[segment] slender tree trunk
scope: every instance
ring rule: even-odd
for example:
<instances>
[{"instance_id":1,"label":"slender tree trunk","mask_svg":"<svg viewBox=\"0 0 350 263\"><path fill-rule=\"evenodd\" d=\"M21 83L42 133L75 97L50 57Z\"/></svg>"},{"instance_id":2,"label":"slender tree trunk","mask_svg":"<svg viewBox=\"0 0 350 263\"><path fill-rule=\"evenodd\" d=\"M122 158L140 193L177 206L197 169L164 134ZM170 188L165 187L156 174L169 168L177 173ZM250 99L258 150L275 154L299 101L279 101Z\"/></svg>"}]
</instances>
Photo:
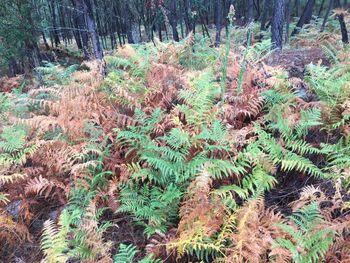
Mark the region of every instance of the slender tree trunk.
<instances>
[{"instance_id":1,"label":"slender tree trunk","mask_svg":"<svg viewBox=\"0 0 350 263\"><path fill-rule=\"evenodd\" d=\"M323 9L324 8L325 0L322 0L319 11L317 16L320 17Z\"/></svg>"},{"instance_id":2,"label":"slender tree trunk","mask_svg":"<svg viewBox=\"0 0 350 263\"><path fill-rule=\"evenodd\" d=\"M215 18L216 34L215 43L215 47L220 47L221 38L222 20L222 0L215 0Z\"/></svg>"},{"instance_id":3,"label":"slender tree trunk","mask_svg":"<svg viewBox=\"0 0 350 263\"><path fill-rule=\"evenodd\" d=\"M254 0L247 0L246 3L247 1L246 14L246 24L251 23L254 19Z\"/></svg>"},{"instance_id":4,"label":"slender tree trunk","mask_svg":"<svg viewBox=\"0 0 350 263\"><path fill-rule=\"evenodd\" d=\"M298 22L295 29L293 30L292 35L292 36L296 35L305 24L309 24L310 22L311 21L313 8L315 4L315 0L308 0L308 1L304 9L303 13Z\"/></svg>"},{"instance_id":5,"label":"slender tree trunk","mask_svg":"<svg viewBox=\"0 0 350 263\"><path fill-rule=\"evenodd\" d=\"M325 31L324 30L328 19L331 11L333 7L334 1L335 0L329 0L329 4L325 15L323 21L320 31L321 32Z\"/></svg>"},{"instance_id":6,"label":"slender tree trunk","mask_svg":"<svg viewBox=\"0 0 350 263\"><path fill-rule=\"evenodd\" d=\"M286 30L285 43L288 43L289 41L290 26L291 18L292 2L292 0L288 0L288 3L286 9Z\"/></svg>"},{"instance_id":7,"label":"slender tree trunk","mask_svg":"<svg viewBox=\"0 0 350 263\"><path fill-rule=\"evenodd\" d=\"M254 1L254 5L257 13L257 17L260 17L261 13L260 12L260 1L258 0L256 1Z\"/></svg>"},{"instance_id":8,"label":"slender tree trunk","mask_svg":"<svg viewBox=\"0 0 350 263\"><path fill-rule=\"evenodd\" d=\"M296 10L295 15L298 17L300 14L300 0L295 0L295 12Z\"/></svg>"},{"instance_id":9,"label":"slender tree trunk","mask_svg":"<svg viewBox=\"0 0 350 263\"><path fill-rule=\"evenodd\" d=\"M22 73L20 69L20 67L16 61L16 59L12 58L10 58L8 64L9 72L8 72L10 77L14 77L18 74Z\"/></svg>"},{"instance_id":10,"label":"slender tree trunk","mask_svg":"<svg viewBox=\"0 0 350 263\"><path fill-rule=\"evenodd\" d=\"M88 32L85 17L87 13L87 8L83 0L72 0L73 4L76 9L76 15L77 13L76 22L77 22L82 41L82 47L85 59L89 59L90 55L89 54L89 48L88 44L89 40Z\"/></svg>"},{"instance_id":11,"label":"slender tree trunk","mask_svg":"<svg viewBox=\"0 0 350 263\"><path fill-rule=\"evenodd\" d=\"M184 18L186 26L186 34L189 34L189 32L193 31L192 18L191 19L192 14L191 7L191 0L184 0Z\"/></svg>"},{"instance_id":12,"label":"slender tree trunk","mask_svg":"<svg viewBox=\"0 0 350 263\"><path fill-rule=\"evenodd\" d=\"M86 12L86 18L87 28L89 33L93 48L95 57L98 60L103 60L104 55L101 46L99 37L97 31L96 25L93 14L93 9L90 0L84 0L85 2L87 14Z\"/></svg>"},{"instance_id":13,"label":"slender tree trunk","mask_svg":"<svg viewBox=\"0 0 350 263\"><path fill-rule=\"evenodd\" d=\"M176 4L176 0L171 0L170 3L170 9L169 7L170 13L170 22L172 29L173 35L173 39L177 42L179 41L179 37L177 29L177 14L176 10L177 8Z\"/></svg>"},{"instance_id":14,"label":"slender tree trunk","mask_svg":"<svg viewBox=\"0 0 350 263\"><path fill-rule=\"evenodd\" d=\"M284 23L285 5L285 1L283 0L275 0L274 7L274 12L271 32L272 30L272 38L273 48L276 49L282 49L283 39L283 27Z\"/></svg>"},{"instance_id":15,"label":"slender tree trunk","mask_svg":"<svg viewBox=\"0 0 350 263\"><path fill-rule=\"evenodd\" d=\"M338 14L337 16L340 26L342 38L342 41L344 44L348 44L349 42L348 32L347 29L344 19L344 14ZM341 8L340 0L334 0L334 4L335 8Z\"/></svg>"},{"instance_id":16,"label":"slender tree trunk","mask_svg":"<svg viewBox=\"0 0 350 263\"><path fill-rule=\"evenodd\" d=\"M60 43L60 40L57 25L56 13L55 6L55 0L47 0L49 1L49 5L51 10L52 19L53 27L53 32L55 44L56 47L58 47Z\"/></svg>"},{"instance_id":17,"label":"slender tree trunk","mask_svg":"<svg viewBox=\"0 0 350 263\"><path fill-rule=\"evenodd\" d=\"M41 32L45 47L46 50L49 50L50 49L46 38L45 35L44 31Z\"/></svg>"},{"instance_id":18,"label":"slender tree trunk","mask_svg":"<svg viewBox=\"0 0 350 263\"><path fill-rule=\"evenodd\" d=\"M261 25L260 27L261 31L265 31L266 29L266 23L268 15L271 5L271 0L264 0L263 9L261 16Z\"/></svg>"}]
</instances>

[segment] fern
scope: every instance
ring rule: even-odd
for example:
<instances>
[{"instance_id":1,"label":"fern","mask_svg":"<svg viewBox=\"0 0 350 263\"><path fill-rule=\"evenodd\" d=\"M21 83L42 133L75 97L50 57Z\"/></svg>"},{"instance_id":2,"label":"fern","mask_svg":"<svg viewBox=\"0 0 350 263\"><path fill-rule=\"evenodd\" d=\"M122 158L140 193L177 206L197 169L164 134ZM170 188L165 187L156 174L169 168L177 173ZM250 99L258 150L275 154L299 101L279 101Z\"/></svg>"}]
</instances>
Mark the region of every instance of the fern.
<instances>
[{"instance_id":1,"label":"fern","mask_svg":"<svg viewBox=\"0 0 350 263\"><path fill-rule=\"evenodd\" d=\"M42 262L53 263L59 263L66 262L69 258L67 252L69 251L68 246L68 242L67 237L69 230L69 220L66 213L62 213L60 218L60 222L61 226L57 227L51 220L46 221L44 224L43 232L42 236L41 247L43 251L45 256Z\"/></svg>"},{"instance_id":2,"label":"fern","mask_svg":"<svg viewBox=\"0 0 350 263\"><path fill-rule=\"evenodd\" d=\"M335 234L330 228L319 228L320 225L324 223L324 221L318 209L318 205L316 203L312 203L288 218L296 225L296 229L292 225L282 224L277 224L278 227L291 236L292 240L279 238L274 241L272 248L283 248L289 251L294 262L300 263L317 262L321 261L331 245L332 245Z\"/></svg>"},{"instance_id":3,"label":"fern","mask_svg":"<svg viewBox=\"0 0 350 263\"><path fill-rule=\"evenodd\" d=\"M143 225L145 228L145 233L150 236L151 235L158 231L162 232L166 232L167 227L177 216L176 212L177 212L180 200L183 192L175 186L170 184L165 190L158 187L153 187L151 190L148 185L145 185L139 190L134 187L126 186L121 189L121 198L122 204L118 210L120 212L127 212L132 213L137 223Z\"/></svg>"},{"instance_id":4,"label":"fern","mask_svg":"<svg viewBox=\"0 0 350 263\"><path fill-rule=\"evenodd\" d=\"M133 260L137 252L138 252L135 246L131 244L130 245L120 244L118 252L114 257L114 263L131 263L135 262Z\"/></svg>"},{"instance_id":5,"label":"fern","mask_svg":"<svg viewBox=\"0 0 350 263\"><path fill-rule=\"evenodd\" d=\"M20 165L25 163L28 157L34 154L38 148L36 144L27 145L26 138L27 134L25 128L18 126L9 126L5 127L0 135L0 165L8 165L15 164Z\"/></svg>"},{"instance_id":6,"label":"fern","mask_svg":"<svg viewBox=\"0 0 350 263\"><path fill-rule=\"evenodd\" d=\"M192 89L185 90L180 90L180 98L184 100L185 104L179 105L176 107L185 114L187 122L191 125L196 127L200 127L205 125L215 120L215 113L213 113L212 108L213 108L215 99L218 97L219 93L218 88L217 90L213 84L213 75L210 71L202 74L197 78L192 81Z\"/></svg>"},{"instance_id":7,"label":"fern","mask_svg":"<svg viewBox=\"0 0 350 263\"><path fill-rule=\"evenodd\" d=\"M44 83L48 85L67 84L69 83L69 80L72 74L78 69L79 65L72 65L66 68L61 68L60 66L52 64L53 63L48 63L41 67L36 68L36 71L40 72L44 77Z\"/></svg>"},{"instance_id":8,"label":"fern","mask_svg":"<svg viewBox=\"0 0 350 263\"><path fill-rule=\"evenodd\" d=\"M137 248L132 244L126 245L124 244L120 244L119 247L118 253L114 256L114 263L131 263L135 262L134 258L138 252ZM148 255L148 256L138 261L138 263L161 263L162 261L158 259L153 259L152 255Z\"/></svg>"},{"instance_id":9,"label":"fern","mask_svg":"<svg viewBox=\"0 0 350 263\"><path fill-rule=\"evenodd\" d=\"M11 201L8 199L9 195L4 193L0 192L0 203L2 203L6 205L7 204Z\"/></svg>"}]
</instances>

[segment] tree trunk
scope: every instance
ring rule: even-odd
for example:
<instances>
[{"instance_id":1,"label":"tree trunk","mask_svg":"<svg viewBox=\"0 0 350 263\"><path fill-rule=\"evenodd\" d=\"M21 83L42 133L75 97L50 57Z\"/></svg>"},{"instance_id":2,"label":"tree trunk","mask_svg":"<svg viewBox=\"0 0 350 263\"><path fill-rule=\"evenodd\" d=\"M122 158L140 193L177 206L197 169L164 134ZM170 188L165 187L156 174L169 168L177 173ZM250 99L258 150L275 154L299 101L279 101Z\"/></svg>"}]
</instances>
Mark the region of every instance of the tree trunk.
<instances>
[{"instance_id":1,"label":"tree trunk","mask_svg":"<svg viewBox=\"0 0 350 263\"><path fill-rule=\"evenodd\" d=\"M193 32L192 20L191 15L192 17L191 4L192 0L184 0L184 18L186 26L186 34L189 34L192 30Z\"/></svg>"},{"instance_id":2,"label":"tree trunk","mask_svg":"<svg viewBox=\"0 0 350 263\"><path fill-rule=\"evenodd\" d=\"M261 31L265 31L266 29L266 23L268 15L271 5L271 0L264 0L263 9L261 16L261 25L260 27Z\"/></svg>"},{"instance_id":3,"label":"tree trunk","mask_svg":"<svg viewBox=\"0 0 350 263\"><path fill-rule=\"evenodd\" d=\"M271 32L272 30L272 40L273 48L276 49L282 49L283 37L284 13L285 15L285 1L283 0L275 0L274 7L274 13L273 18Z\"/></svg>"},{"instance_id":4,"label":"tree trunk","mask_svg":"<svg viewBox=\"0 0 350 263\"><path fill-rule=\"evenodd\" d=\"M344 44L348 44L349 42L348 32L347 29L344 19L344 14L338 14L337 16L340 26L342 38L342 41ZM340 0L334 0L334 7L337 8L341 8Z\"/></svg>"},{"instance_id":5,"label":"tree trunk","mask_svg":"<svg viewBox=\"0 0 350 263\"><path fill-rule=\"evenodd\" d=\"M247 0L246 3L247 1L246 14L246 24L247 24L251 23L254 19L254 0Z\"/></svg>"},{"instance_id":6,"label":"tree trunk","mask_svg":"<svg viewBox=\"0 0 350 263\"><path fill-rule=\"evenodd\" d=\"M292 3L292 0L288 0L288 4L286 8L286 28L285 43L288 43L289 41L290 24L291 20Z\"/></svg>"},{"instance_id":7,"label":"tree trunk","mask_svg":"<svg viewBox=\"0 0 350 263\"><path fill-rule=\"evenodd\" d=\"M325 3L325 0L322 0L319 11L317 16L320 17Z\"/></svg>"},{"instance_id":8,"label":"tree trunk","mask_svg":"<svg viewBox=\"0 0 350 263\"><path fill-rule=\"evenodd\" d=\"M90 0L84 0L84 5L85 3L86 8L83 8L87 11L86 15L86 19L87 27L89 33L93 48L94 52L94 55L96 59L101 61L103 58L103 52L101 47L100 40L98 35L95 20L94 22L93 11L92 6Z\"/></svg>"},{"instance_id":9,"label":"tree trunk","mask_svg":"<svg viewBox=\"0 0 350 263\"><path fill-rule=\"evenodd\" d=\"M55 44L56 47L58 47L60 43L59 32L58 34L57 23L55 7L55 0L47 0L49 1L49 5L51 10L52 19L53 27L53 32Z\"/></svg>"},{"instance_id":10,"label":"tree trunk","mask_svg":"<svg viewBox=\"0 0 350 263\"><path fill-rule=\"evenodd\" d=\"M51 49L50 48L47 41L44 31L41 31L42 36L44 43L46 51L47 50Z\"/></svg>"},{"instance_id":11,"label":"tree trunk","mask_svg":"<svg viewBox=\"0 0 350 263\"><path fill-rule=\"evenodd\" d=\"M171 0L170 3L170 14L171 14L170 18L170 22L172 29L173 35L173 39L177 42L179 41L179 37L177 29L177 23L176 0Z\"/></svg>"},{"instance_id":12,"label":"tree trunk","mask_svg":"<svg viewBox=\"0 0 350 263\"><path fill-rule=\"evenodd\" d=\"M327 11L324 17L324 19L321 27L320 32L323 32L325 28L325 26L329 17L331 11L333 7L334 1L335 0L329 0L329 5L327 9Z\"/></svg>"},{"instance_id":13,"label":"tree trunk","mask_svg":"<svg viewBox=\"0 0 350 263\"><path fill-rule=\"evenodd\" d=\"M87 8L84 2L84 0L72 0L73 4L76 9L76 15L77 15L76 19L82 40L82 47L85 59L89 59L90 56L89 51L89 47L88 45L89 39L86 21L85 19L87 12Z\"/></svg>"},{"instance_id":14,"label":"tree trunk","mask_svg":"<svg viewBox=\"0 0 350 263\"><path fill-rule=\"evenodd\" d=\"M308 0L308 1L304 9L303 13L298 22L295 29L293 30L292 35L292 36L296 35L305 24L309 24L310 22L311 21L313 8L315 4L315 0Z\"/></svg>"},{"instance_id":15,"label":"tree trunk","mask_svg":"<svg viewBox=\"0 0 350 263\"><path fill-rule=\"evenodd\" d=\"M140 41L139 34L139 30L137 21L135 21L135 19L134 15L131 10L130 2L128 0L126 1L125 2L124 11L125 21L126 31L128 42L132 44L139 43Z\"/></svg>"},{"instance_id":16,"label":"tree trunk","mask_svg":"<svg viewBox=\"0 0 350 263\"><path fill-rule=\"evenodd\" d=\"M215 0L215 18L216 34L215 43L215 47L220 47L221 38L222 20L222 0Z\"/></svg>"},{"instance_id":17,"label":"tree trunk","mask_svg":"<svg viewBox=\"0 0 350 263\"><path fill-rule=\"evenodd\" d=\"M294 14L298 17L300 14L300 0L295 0L295 7L296 13Z\"/></svg>"}]
</instances>

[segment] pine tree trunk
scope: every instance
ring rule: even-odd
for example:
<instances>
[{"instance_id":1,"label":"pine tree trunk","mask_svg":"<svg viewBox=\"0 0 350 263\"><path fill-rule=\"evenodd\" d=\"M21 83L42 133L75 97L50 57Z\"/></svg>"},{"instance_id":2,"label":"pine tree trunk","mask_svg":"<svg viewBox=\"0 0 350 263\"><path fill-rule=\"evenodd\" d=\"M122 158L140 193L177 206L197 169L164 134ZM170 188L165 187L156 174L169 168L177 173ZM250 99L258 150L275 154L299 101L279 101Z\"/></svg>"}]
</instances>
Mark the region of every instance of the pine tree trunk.
<instances>
[{"instance_id":1,"label":"pine tree trunk","mask_svg":"<svg viewBox=\"0 0 350 263\"><path fill-rule=\"evenodd\" d=\"M191 14L191 0L184 0L184 18L186 26L186 34L188 34L192 31L193 31L192 21Z\"/></svg>"},{"instance_id":2,"label":"pine tree trunk","mask_svg":"<svg viewBox=\"0 0 350 263\"><path fill-rule=\"evenodd\" d=\"M344 19L344 14L338 14L337 16L340 26L342 38L342 41L344 44L348 44L349 42L348 32L347 29ZM334 0L334 7L337 8L341 8L340 0Z\"/></svg>"},{"instance_id":3,"label":"pine tree trunk","mask_svg":"<svg viewBox=\"0 0 350 263\"><path fill-rule=\"evenodd\" d=\"M59 33L58 32L57 23L55 7L55 0L48 0L49 2L50 9L51 11L53 27L53 32L55 44L56 47L58 47L60 43Z\"/></svg>"},{"instance_id":4,"label":"pine tree trunk","mask_svg":"<svg viewBox=\"0 0 350 263\"><path fill-rule=\"evenodd\" d=\"M335 0L329 0L329 5L328 7L325 15L324 18L320 31L321 32L323 32L325 28L325 26L329 17L331 11L333 7L334 1Z\"/></svg>"},{"instance_id":5,"label":"pine tree trunk","mask_svg":"<svg viewBox=\"0 0 350 263\"><path fill-rule=\"evenodd\" d=\"M222 0L215 0L215 18L216 34L215 43L215 47L220 47L221 39L222 20Z\"/></svg>"},{"instance_id":6,"label":"pine tree trunk","mask_svg":"<svg viewBox=\"0 0 350 263\"><path fill-rule=\"evenodd\" d=\"M308 1L304 9L303 13L298 22L295 29L293 30L292 35L292 36L296 35L305 24L309 24L310 22L311 21L313 8L315 4L315 0L308 0Z\"/></svg>"},{"instance_id":7,"label":"pine tree trunk","mask_svg":"<svg viewBox=\"0 0 350 263\"><path fill-rule=\"evenodd\" d=\"M93 48L95 58L98 60L102 60L104 55L101 47L100 40L98 35L95 21L93 15L93 11L92 6L90 0L84 0L86 7L86 9L84 8L87 12L86 14L86 18L87 28L89 33Z\"/></svg>"},{"instance_id":8,"label":"pine tree trunk","mask_svg":"<svg viewBox=\"0 0 350 263\"><path fill-rule=\"evenodd\" d=\"M274 11L271 32L272 30L272 40L273 48L276 49L282 49L283 39L283 27L284 23L285 5L285 1L283 0L275 0L274 7Z\"/></svg>"},{"instance_id":9,"label":"pine tree trunk","mask_svg":"<svg viewBox=\"0 0 350 263\"><path fill-rule=\"evenodd\" d=\"M179 41L179 37L177 29L177 23L176 0L171 0L170 3L170 14L171 14L170 18L170 22L172 29L173 35L173 39L177 42Z\"/></svg>"},{"instance_id":10,"label":"pine tree trunk","mask_svg":"<svg viewBox=\"0 0 350 263\"><path fill-rule=\"evenodd\" d=\"M246 22L247 24L252 22L254 19L254 0L247 0L246 3L247 1L246 17Z\"/></svg>"},{"instance_id":11,"label":"pine tree trunk","mask_svg":"<svg viewBox=\"0 0 350 263\"><path fill-rule=\"evenodd\" d=\"M273 1L269 0L264 0L263 9L261 16L261 25L260 27L261 31L265 31L266 29L266 24L269 11L271 6L271 2Z\"/></svg>"},{"instance_id":12,"label":"pine tree trunk","mask_svg":"<svg viewBox=\"0 0 350 263\"><path fill-rule=\"evenodd\" d=\"M88 45L89 39L86 21L85 17L86 17L87 12L87 8L84 2L84 0L72 0L73 3L76 9L76 15L77 15L76 19L80 33L82 40L82 47L85 59L89 59L90 56L89 51L89 47Z\"/></svg>"},{"instance_id":13,"label":"pine tree trunk","mask_svg":"<svg viewBox=\"0 0 350 263\"><path fill-rule=\"evenodd\" d=\"M289 41L290 26L291 18L292 4L292 0L288 0L288 3L286 7L286 30L285 39L285 43L288 43Z\"/></svg>"}]
</instances>

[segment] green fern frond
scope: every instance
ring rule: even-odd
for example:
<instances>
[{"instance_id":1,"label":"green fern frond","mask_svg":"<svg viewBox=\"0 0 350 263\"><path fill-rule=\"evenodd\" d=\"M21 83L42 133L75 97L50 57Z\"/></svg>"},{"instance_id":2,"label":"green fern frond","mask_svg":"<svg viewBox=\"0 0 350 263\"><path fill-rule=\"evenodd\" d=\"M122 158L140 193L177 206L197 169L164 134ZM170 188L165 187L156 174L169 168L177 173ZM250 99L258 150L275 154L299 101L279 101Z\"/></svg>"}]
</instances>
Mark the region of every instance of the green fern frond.
<instances>
[{"instance_id":1,"label":"green fern frond","mask_svg":"<svg viewBox=\"0 0 350 263\"><path fill-rule=\"evenodd\" d=\"M68 234L68 230L67 226L62 225L59 229L50 219L44 223L43 233L42 236L41 247L43 251L45 256L42 262L53 263L59 263L66 262L69 258L67 252L69 251L68 246L68 242L66 238L67 234Z\"/></svg>"},{"instance_id":2,"label":"green fern frond","mask_svg":"<svg viewBox=\"0 0 350 263\"><path fill-rule=\"evenodd\" d=\"M278 227L291 236L292 240L280 238L275 240L272 246L273 248L280 247L289 250L292 256L294 262L302 263L315 262L320 262L324 257L329 248L333 243L333 239L335 235L332 229L326 228L319 228L320 224L325 223L319 211L317 203L311 203L310 205L306 206L301 210L294 213L289 218L296 226L296 228L291 225L285 224L278 224L277 227Z\"/></svg>"},{"instance_id":3,"label":"green fern frond","mask_svg":"<svg viewBox=\"0 0 350 263\"><path fill-rule=\"evenodd\" d=\"M11 201L8 199L9 195L10 194L7 194L0 192L0 204L1 202L6 205L7 204Z\"/></svg>"}]
</instances>

